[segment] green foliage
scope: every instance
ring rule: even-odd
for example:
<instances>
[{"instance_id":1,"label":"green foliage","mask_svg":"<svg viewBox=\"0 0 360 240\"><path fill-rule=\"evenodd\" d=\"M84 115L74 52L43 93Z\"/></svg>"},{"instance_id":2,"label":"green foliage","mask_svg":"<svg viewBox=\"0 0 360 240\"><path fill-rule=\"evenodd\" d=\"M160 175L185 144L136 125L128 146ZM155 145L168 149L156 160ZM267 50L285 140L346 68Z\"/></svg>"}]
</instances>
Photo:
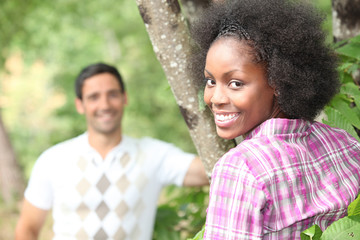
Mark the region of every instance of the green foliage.
<instances>
[{"instance_id":1,"label":"green foliage","mask_svg":"<svg viewBox=\"0 0 360 240\"><path fill-rule=\"evenodd\" d=\"M339 240L356 239L360 239L360 215L356 215L358 216L351 216L343 218L339 220L331 225L325 230L321 236L320 240Z\"/></svg>"},{"instance_id":2,"label":"green foliage","mask_svg":"<svg viewBox=\"0 0 360 240\"><path fill-rule=\"evenodd\" d=\"M4 121L11 138L19 162L27 180L35 161L42 151L59 142L77 135L86 130L85 118L78 114L74 106L74 80L81 68L91 63L102 61L117 66L123 76L126 86L129 104L126 108L123 123L123 133L135 137L149 136L173 143L186 151L195 152L195 148L190 137L188 130L160 65L156 58L135 1L122 0L115 2L111 0L93 1L59 0L48 1L32 0L5 0L0 6L0 36L2 60L0 66L0 105ZM159 208L153 239L175 239L175 235L181 237L199 230L204 221L206 202L207 190L177 189L165 196L171 199L169 205L163 204Z\"/></svg>"},{"instance_id":3,"label":"green foliage","mask_svg":"<svg viewBox=\"0 0 360 240\"><path fill-rule=\"evenodd\" d=\"M338 69L341 83L340 93L336 95L324 110L327 117L323 122L331 126L341 128L348 132L360 142L360 89L358 84L355 80L354 77L356 73L360 68L360 35L348 40L335 44L334 47L341 60L341 64Z\"/></svg>"},{"instance_id":4,"label":"green foliage","mask_svg":"<svg viewBox=\"0 0 360 240\"><path fill-rule=\"evenodd\" d=\"M360 239L360 193L357 198L348 206L348 216L342 218L337 221L332 223L324 232L316 225L314 225L301 233L301 240L337 240L356 239Z\"/></svg>"},{"instance_id":5,"label":"green foliage","mask_svg":"<svg viewBox=\"0 0 360 240\"><path fill-rule=\"evenodd\" d=\"M347 212L348 216L353 216L360 215L360 195L348 206L348 210Z\"/></svg>"},{"instance_id":6,"label":"green foliage","mask_svg":"<svg viewBox=\"0 0 360 240\"><path fill-rule=\"evenodd\" d=\"M301 233L301 240L311 240L320 239L321 235L322 235L322 231L319 226L315 225L313 225L313 226L306 230Z\"/></svg>"},{"instance_id":7,"label":"green foliage","mask_svg":"<svg viewBox=\"0 0 360 240\"><path fill-rule=\"evenodd\" d=\"M74 105L74 80L81 68L91 63L102 61L117 66L122 74L127 88L129 104L126 108L123 123L123 132L134 137L149 136L173 143L186 151L195 152L195 148L161 67L155 56L149 39L135 2L122 0L115 3L110 0L84 2L71 0L61 0L47 1L31 0L27 1L17 0L11 1L7 0L1 5L0 12L1 27L0 32L2 56L8 62L17 55L16 70L12 70L9 63L0 73L8 75L0 78L0 89L2 98L0 102L5 123L18 157L18 161L24 170L27 179L34 162L41 152L52 145L81 133L87 128L84 118L76 112ZM44 69L39 74L33 69L35 65L42 65ZM62 99L57 103L55 95Z\"/></svg>"},{"instance_id":8,"label":"green foliage","mask_svg":"<svg viewBox=\"0 0 360 240\"><path fill-rule=\"evenodd\" d=\"M10 50L10 43L19 35L26 31L24 27L25 22L29 13L33 11L37 4L37 0L29 0L25 1L21 0L2 0L0 8L0 20L1 24L0 31L0 40L1 44L0 59L0 65L4 65L3 64Z\"/></svg>"},{"instance_id":9,"label":"green foliage","mask_svg":"<svg viewBox=\"0 0 360 240\"><path fill-rule=\"evenodd\" d=\"M206 209L208 198L208 192L207 188L195 188L191 189L185 188L180 188L171 186L166 189L166 202L158 207L156 219L155 230L153 238L155 240L176 240L185 239L192 236L200 230L205 223Z\"/></svg>"},{"instance_id":10,"label":"green foliage","mask_svg":"<svg viewBox=\"0 0 360 240\"><path fill-rule=\"evenodd\" d=\"M317 225L315 225L301 233L301 240L335 240L360 239L360 214L355 216L350 216L340 219L332 224L323 232L321 230Z\"/></svg>"},{"instance_id":11,"label":"green foliage","mask_svg":"<svg viewBox=\"0 0 360 240\"><path fill-rule=\"evenodd\" d=\"M205 224L202 229L200 230L202 231L200 231L196 234L194 238L190 239L187 240L202 240L204 235L205 229Z\"/></svg>"},{"instance_id":12,"label":"green foliage","mask_svg":"<svg viewBox=\"0 0 360 240\"><path fill-rule=\"evenodd\" d=\"M328 33L326 37L326 43L332 44L331 43L333 42L332 25L332 1L328 0L314 0L309 2L313 3L316 8L322 13L323 13L325 19L323 23L323 30L327 33Z\"/></svg>"}]
</instances>

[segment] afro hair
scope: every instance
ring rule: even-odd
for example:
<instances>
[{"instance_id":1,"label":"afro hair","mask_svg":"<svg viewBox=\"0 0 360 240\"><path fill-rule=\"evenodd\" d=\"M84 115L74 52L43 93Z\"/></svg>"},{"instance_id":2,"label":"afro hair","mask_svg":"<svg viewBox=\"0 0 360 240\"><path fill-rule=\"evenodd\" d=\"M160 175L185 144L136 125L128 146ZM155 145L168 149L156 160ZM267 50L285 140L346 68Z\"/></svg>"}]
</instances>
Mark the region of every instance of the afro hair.
<instances>
[{"instance_id":1,"label":"afro hair","mask_svg":"<svg viewBox=\"0 0 360 240\"><path fill-rule=\"evenodd\" d=\"M281 109L289 118L298 118L313 120L316 116L338 91L339 87L338 75L336 70L337 64L337 58L331 48L325 44L325 34L321 27L323 16L312 6L304 2L281 0L237 0L227 2L215 3L201 13L191 28L191 34L195 44L190 65L190 69L194 77L203 79L203 72L207 52L215 40L220 37L233 36L235 35L223 33L226 22L236 23L242 31L237 31L238 38L254 49L254 57L257 63L262 62L266 67L268 83L276 89L278 102Z\"/></svg>"}]
</instances>

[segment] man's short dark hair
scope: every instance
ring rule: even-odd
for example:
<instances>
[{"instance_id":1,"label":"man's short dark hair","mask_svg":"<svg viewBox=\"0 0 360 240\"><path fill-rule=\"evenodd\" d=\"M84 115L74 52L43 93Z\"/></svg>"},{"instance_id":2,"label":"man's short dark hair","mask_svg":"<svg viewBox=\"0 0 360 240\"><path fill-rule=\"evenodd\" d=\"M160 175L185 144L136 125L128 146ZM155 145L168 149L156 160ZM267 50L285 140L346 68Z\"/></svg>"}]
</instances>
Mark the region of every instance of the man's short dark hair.
<instances>
[{"instance_id":1,"label":"man's short dark hair","mask_svg":"<svg viewBox=\"0 0 360 240\"><path fill-rule=\"evenodd\" d=\"M116 67L107 64L101 63L97 63L88 66L82 69L75 82L75 91L77 98L82 99L82 88L84 84L84 81L89 78L98 74L105 73L109 73L115 76L118 81L119 85L120 85L121 91L123 94L125 91L125 86L123 82L122 78L119 72Z\"/></svg>"}]
</instances>

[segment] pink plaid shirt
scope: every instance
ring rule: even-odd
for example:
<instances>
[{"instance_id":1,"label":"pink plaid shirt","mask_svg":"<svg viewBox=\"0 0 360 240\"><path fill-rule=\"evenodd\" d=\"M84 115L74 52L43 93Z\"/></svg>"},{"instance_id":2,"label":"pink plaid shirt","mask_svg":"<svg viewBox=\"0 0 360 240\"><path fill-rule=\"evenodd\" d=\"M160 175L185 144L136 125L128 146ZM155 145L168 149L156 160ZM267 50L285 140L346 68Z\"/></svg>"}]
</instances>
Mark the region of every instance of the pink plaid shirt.
<instances>
[{"instance_id":1,"label":"pink plaid shirt","mask_svg":"<svg viewBox=\"0 0 360 240\"><path fill-rule=\"evenodd\" d=\"M300 239L300 233L315 223L323 230L334 221L346 215L348 204L354 200L359 192L360 180L360 143L343 130L332 128L324 124L297 119L270 119L253 130L243 142L223 156L217 163L213 171L210 192L210 199L207 215L204 239L219 240L252 239L293 240Z\"/></svg>"}]
</instances>

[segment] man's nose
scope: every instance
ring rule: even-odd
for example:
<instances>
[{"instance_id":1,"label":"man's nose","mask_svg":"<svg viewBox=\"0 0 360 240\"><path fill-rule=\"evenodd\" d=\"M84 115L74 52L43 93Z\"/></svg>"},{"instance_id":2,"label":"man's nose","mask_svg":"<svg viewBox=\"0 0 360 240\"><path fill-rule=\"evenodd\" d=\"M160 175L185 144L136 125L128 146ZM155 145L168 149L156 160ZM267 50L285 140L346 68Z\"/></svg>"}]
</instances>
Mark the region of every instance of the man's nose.
<instances>
[{"instance_id":1,"label":"man's nose","mask_svg":"<svg viewBox=\"0 0 360 240\"><path fill-rule=\"evenodd\" d=\"M104 96L105 97L101 97L100 102L100 107L104 109L110 108L108 107L110 106L108 97Z\"/></svg>"}]
</instances>

